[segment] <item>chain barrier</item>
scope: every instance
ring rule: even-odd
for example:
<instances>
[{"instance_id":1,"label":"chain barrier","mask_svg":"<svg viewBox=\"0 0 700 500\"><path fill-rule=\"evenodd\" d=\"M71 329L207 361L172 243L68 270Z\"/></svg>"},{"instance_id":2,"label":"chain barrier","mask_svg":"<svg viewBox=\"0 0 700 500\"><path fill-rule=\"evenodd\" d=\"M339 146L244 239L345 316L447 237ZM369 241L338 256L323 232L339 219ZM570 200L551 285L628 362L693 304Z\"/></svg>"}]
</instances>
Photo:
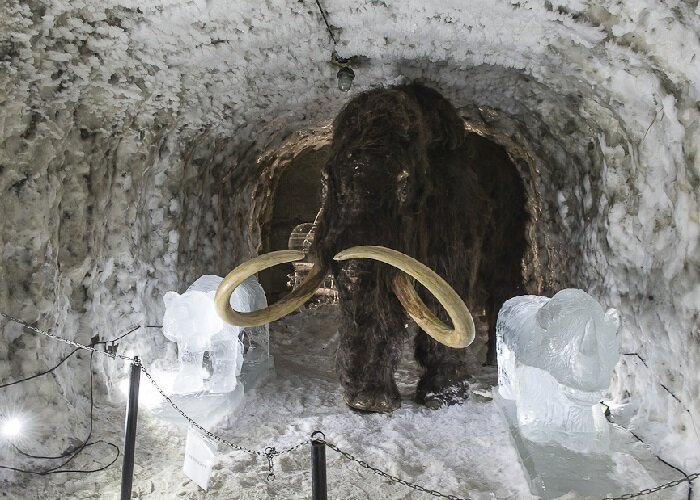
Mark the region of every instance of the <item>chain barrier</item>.
<instances>
[{"instance_id":1,"label":"chain barrier","mask_svg":"<svg viewBox=\"0 0 700 500\"><path fill-rule=\"evenodd\" d=\"M311 442L306 440L291 447L278 451L273 447L269 447L262 451L252 450L235 444L209 431L182 411L154 380L152 376L146 369L139 359L119 354L112 350L106 351L71 340L40 329L0 311L0 316L17 323L30 330L41 335L77 348L109 357L113 359L120 359L138 366L161 396L192 426L212 440L236 450L250 454L254 456L267 458L269 470L268 481L275 480L273 461L275 457L291 452ZM129 330L135 327L130 326Z\"/></svg>"},{"instance_id":2,"label":"chain barrier","mask_svg":"<svg viewBox=\"0 0 700 500\"><path fill-rule=\"evenodd\" d=\"M700 473L689 474L687 477L676 480L651 488L643 489L636 493L625 494L618 497L607 497L603 500L626 500L651 494L659 491L677 486L685 482L691 483L700 477Z\"/></svg>"},{"instance_id":3,"label":"chain barrier","mask_svg":"<svg viewBox=\"0 0 700 500\"><path fill-rule=\"evenodd\" d=\"M210 439L238 451L244 452L257 457L265 457L268 461L268 471L267 481L275 481L274 466L274 458L278 456L293 452L299 448L310 443L310 439L305 440L293 446L278 451L275 447L268 447L261 451L253 450L233 443L208 430L181 410L156 382L140 361L138 363L141 371L149 380L154 387L170 406L184 418L190 426L196 429Z\"/></svg>"},{"instance_id":4,"label":"chain barrier","mask_svg":"<svg viewBox=\"0 0 700 500\"><path fill-rule=\"evenodd\" d=\"M408 481L392 475L378 468L371 465L364 461L341 449L336 445L322 438L316 438L316 440L322 442L328 447L345 458L358 464L362 467L372 472L393 482L401 484L415 490L437 497L453 500L469 500L469 497L460 497L442 493L436 490L426 488L422 486Z\"/></svg>"},{"instance_id":5,"label":"chain barrier","mask_svg":"<svg viewBox=\"0 0 700 500\"><path fill-rule=\"evenodd\" d=\"M317 431L308 439L290 447L278 451L275 447L267 447L262 451L253 450L233 443L206 429L180 409L155 381L139 359L119 354L111 350L107 351L97 349L59 336L35 327L21 320L0 312L0 316L17 323L39 334L77 348L107 356L113 359L122 359L138 366L141 371L164 399L179 414L193 427L212 440L240 452L244 452L257 457L265 457L268 461L268 470L267 481L275 481L274 464L275 457L290 453L312 442L312 439L321 442L329 448L342 456L381 477L435 497L444 498L451 500L470 500L469 497L460 497L439 492L391 475L343 450L333 443L325 439L325 435ZM693 473L683 478L632 493L626 494L616 497L607 497L602 500L626 500L648 495L659 491L677 486L685 482L691 483L700 477L700 473ZM313 437L317 434L321 434L323 438Z\"/></svg>"},{"instance_id":6,"label":"chain barrier","mask_svg":"<svg viewBox=\"0 0 700 500\"><path fill-rule=\"evenodd\" d=\"M264 453L268 461L268 470L269 470L266 480L267 478L267 482L274 481L275 477L274 470L274 458L277 453L275 447L266 447Z\"/></svg>"},{"instance_id":7,"label":"chain barrier","mask_svg":"<svg viewBox=\"0 0 700 500\"><path fill-rule=\"evenodd\" d=\"M647 362L646 359L636 352L622 353L622 355L635 357L648 369L655 380L680 406L683 410L687 412L691 420L692 426L697 439L700 445L700 438L693 414L688 406L684 404L682 400L661 381L654 373Z\"/></svg>"},{"instance_id":8,"label":"chain barrier","mask_svg":"<svg viewBox=\"0 0 700 500\"><path fill-rule=\"evenodd\" d=\"M0 311L0 316L17 323L24 327L44 336L81 349L107 356L113 359L117 359L118 358L132 363L139 364L138 361L131 357L115 353L114 351L109 351L100 350L94 347L85 345L75 341L64 338L47 331L44 331L29 324L21 320L8 315ZM133 324L129 329L134 328Z\"/></svg>"}]
</instances>

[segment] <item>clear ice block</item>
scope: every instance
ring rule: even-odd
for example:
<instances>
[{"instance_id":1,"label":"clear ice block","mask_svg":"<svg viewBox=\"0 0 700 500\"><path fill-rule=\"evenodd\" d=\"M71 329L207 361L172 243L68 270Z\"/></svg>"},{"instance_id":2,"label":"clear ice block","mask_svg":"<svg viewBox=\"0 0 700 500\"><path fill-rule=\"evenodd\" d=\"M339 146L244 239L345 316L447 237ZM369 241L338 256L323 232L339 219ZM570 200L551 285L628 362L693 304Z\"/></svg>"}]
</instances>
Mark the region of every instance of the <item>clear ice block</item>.
<instances>
[{"instance_id":1,"label":"clear ice block","mask_svg":"<svg viewBox=\"0 0 700 500\"><path fill-rule=\"evenodd\" d=\"M517 422L523 436L531 441L543 443L553 440L574 451L605 451L609 444L609 425L605 418L600 402L609 386L613 370L619 357L616 333L619 327L619 316L613 308L604 313L599 304L587 293L576 289L565 289L550 298L534 296L515 297L506 302L499 313L496 331L499 369L499 393L504 399L514 400L517 410Z\"/></svg>"},{"instance_id":2,"label":"clear ice block","mask_svg":"<svg viewBox=\"0 0 700 500\"><path fill-rule=\"evenodd\" d=\"M230 392L235 389L243 362L244 350L248 353L245 358L253 357L252 362L269 357L269 330L267 325L245 329L227 324L216 313L214 302L216 290L223 278L213 275L204 275L197 280L181 295L175 292L167 292L164 297L166 309L163 320L163 333L168 339L177 343L180 368L173 384L173 392L177 394L187 394L205 391L216 393ZM233 291L230 303L239 312L248 312L266 307L265 293L255 277L249 277ZM211 374L202 367L204 352L208 352ZM245 346L241 341L244 337Z\"/></svg>"}]
</instances>

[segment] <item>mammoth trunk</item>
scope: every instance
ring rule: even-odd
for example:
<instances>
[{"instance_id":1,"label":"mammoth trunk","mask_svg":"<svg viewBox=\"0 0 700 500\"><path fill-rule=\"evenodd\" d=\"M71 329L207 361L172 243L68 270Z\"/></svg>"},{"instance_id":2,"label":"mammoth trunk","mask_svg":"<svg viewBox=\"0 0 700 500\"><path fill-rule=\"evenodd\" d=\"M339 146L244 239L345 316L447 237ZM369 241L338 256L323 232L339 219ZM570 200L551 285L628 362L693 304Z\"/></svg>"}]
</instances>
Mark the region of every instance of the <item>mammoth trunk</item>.
<instances>
[{"instance_id":1,"label":"mammoth trunk","mask_svg":"<svg viewBox=\"0 0 700 500\"><path fill-rule=\"evenodd\" d=\"M475 316L477 340L469 349L449 349L419 330L415 340L415 356L424 370L415 399L430 405L440 405L461 398L470 370L486 361L489 338L493 333L497 311L504 300L521 290L521 260L525 247L524 224L524 197L521 180L503 150L477 136L465 133L464 123L450 103L435 91L419 84L367 91L350 101L335 119L330 155L325 167L325 197L312 252L321 264L331 268L337 284L342 315L341 339L336 361L348 405L370 411L390 411L401 404L394 378L408 319L391 288L397 270L379 262L360 260L333 262L331 257L341 250L358 245L382 245L418 259L443 277L458 293ZM448 316L432 295L417 285L424 302L443 320L449 322Z\"/></svg>"}]
</instances>

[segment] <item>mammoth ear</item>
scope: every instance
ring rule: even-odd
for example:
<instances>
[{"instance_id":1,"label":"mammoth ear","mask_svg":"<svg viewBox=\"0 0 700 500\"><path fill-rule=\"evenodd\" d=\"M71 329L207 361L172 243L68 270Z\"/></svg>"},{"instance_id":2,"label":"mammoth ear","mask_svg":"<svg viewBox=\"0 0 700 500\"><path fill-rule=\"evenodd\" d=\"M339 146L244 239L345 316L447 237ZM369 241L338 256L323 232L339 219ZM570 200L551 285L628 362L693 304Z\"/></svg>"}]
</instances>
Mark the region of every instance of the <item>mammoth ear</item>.
<instances>
[{"instance_id":1,"label":"mammoth ear","mask_svg":"<svg viewBox=\"0 0 700 500\"><path fill-rule=\"evenodd\" d=\"M605 316L606 321L611 325L615 327L616 330L618 330L621 324L621 318L620 314L618 310L613 308L611 308L606 311Z\"/></svg>"},{"instance_id":2,"label":"mammoth ear","mask_svg":"<svg viewBox=\"0 0 700 500\"><path fill-rule=\"evenodd\" d=\"M170 307L176 299L180 297L179 293L172 291L168 291L163 297L166 309Z\"/></svg>"}]
</instances>

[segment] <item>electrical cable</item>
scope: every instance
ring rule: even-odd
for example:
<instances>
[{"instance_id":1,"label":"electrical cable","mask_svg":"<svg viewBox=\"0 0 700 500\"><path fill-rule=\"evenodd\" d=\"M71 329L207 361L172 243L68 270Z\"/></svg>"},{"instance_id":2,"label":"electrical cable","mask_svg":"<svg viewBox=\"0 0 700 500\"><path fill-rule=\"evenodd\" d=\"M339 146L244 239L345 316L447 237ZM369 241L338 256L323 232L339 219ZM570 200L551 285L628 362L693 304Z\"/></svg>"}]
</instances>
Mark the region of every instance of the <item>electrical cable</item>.
<instances>
[{"instance_id":1,"label":"electrical cable","mask_svg":"<svg viewBox=\"0 0 700 500\"><path fill-rule=\"evenodd\" d=\"M113 339L95 342L93 345L112 343L116 342L122 339L132 333L141 328L162 328L162 325L147 325L141 326L142 325L137 325L132 327L126 332L118 337Z\"/></svg>"},{"instance_id":2,"label":"electrical cable","mask_svg":"<svg viewBox=\"0 0 700 500\"><path fill-rule=\"evenodd\" d=\"M104 470L116 462L120 455L120 448L113 443L101 440L90 443L89 441L92 435L94 416L94 396L92 363L94 352L90 352L90 416L88 436L81 444L56 456L33 455L12 444L13 449L21 455L31 459L54 460L67 459L61 464L46 470L38 471L0 465L0 469L12 470L21 473L43 475L74 472L75 473L92 473ZM95 470L60 470L77 457L80 452L99 443L106 444L114 448L117 456L108 464ZM76 348L51 368L22 379L0 385L0 389L28 381L53 372L72 356L82 348ZM142 327L138 324L116 338L109 340L91 342L91 347L101 344L113 343L124 338ZM145 328L161 328L161 325L145 325Z\"/></svg>"},{"instance_id":3,"label":"electrical cable","mask_svg":"<svg viewBox=\"0 0 700 500\"><path fill-rule=\"evenodd\" d=\"M122 339L132 333L141 328L140 324L135 326L131 327L128 331L116 338L111 340L99 341L94 343L93 345L112 343Z\"/></svg>"},{"instance_id":4,"label":"electrical cable","mask_svg":"<svg viewBox=\"0 0 700 500\"><path fill-rule=\"evenodd\" d=\"M14 444L11 445L17 452L26 457L34 459L60 459L70 457L70 459L60 466L56 467L59 468L66 464L75 457L75 455L87 447L88 442L92 435L93 415L93 387L92 358L94 353L90 352L90 417L88 435L86 439L79 445L62 453L61 455L55 456L47 456L33 455L22 450Z\"/></svg>"},{"instance_id":5,"label":"electrical cable","mask_svg":"<svg viewBox=\"0 0 700 500\"><path fill-rule=\"evenodd\" d=\"M0 469L5 469L27 474L44 475L74 472L75 473L91 473L103 470L115 463L121 453L118 446L112 443L101 440L90 443L89 441L92 436L94 419L94 389L92 363L94 352L90 352L90 415L88 435L82 443L72 450L69 450L58 456L49 456L35 455L22 450L14 444L12 446L18 453L28 458L37 459L46 459L53 460L67 458L63 463L45 470L29 470L16 467L0 465ZM113 447L117 452L115 458L108 464L97 469L89 470L72 469L68 470L62 468L73 461L84 449L102 443Z\"/></svg>"},{"instance_id":6,"label":"electrical cable","mask_svg":"<svg viewBox=\"0 0 700 500\"><path fill-rule=\"evenodd\" d=\"M0 384L0 389L1 389L34 379L47 374L51 373L60 366L78 351L82 348L76 348L67 355L67 356L61 359L56 365L49 369L35 374L22 379L2 384ZM102 344L114 343L122 339L141 328L141 325L131 327L127 332L113 339L93 342L89 345L92 347ZM162 328L162 325L146 325L142 328Z\"/></svg>"},{"instance_id":7,"label":"electrical cable","mask_svg":"<svg viewBox=\"0 0 700 500\"><path fill-rule=\"evenodd\" d=\"M664 384L657 378L656 382L688 413L694 432L699 443L700 443L700 434L698 431L694 416L689 407L685 405L681 399L675 394ZM630 352L628 353L622 353L623 356L632 356L638 358L646 368L650 370L653 375L653 370L649 366L646 360L639 354L635 352Z\"/></svg>"},{"instance_id":8,"label":"electrical cable","mask_svg":"<svg viewBox=\"0 0 700 500\"><path fill-rule=\"evenodd\" d=\"M0 389L28 381L34 379L52 372L60 366L79 350L82 350L79 348L75 348L72 352L62 359L53 367L47 370L30 376L25 378L10 382L0 385Z\"/></svg>"},{"instance_id":9,"label":"electrical cable","mask_svg":"<svg viewBox=\"0 0 700 500\"><path fill-rule=\"evenodd\" d=\"M604 416L609 423L623 429L628 432L648 449L659 461L683 475L688 482L688 500L692 499L692 481L689 474L688 474L678 467L670 463L664 459L658 454L654 452L648 444L636 433L630 429L619 424L613 420L609 405L608 405L602 401L599 403L605 407ZM634 353L634 355L638 356L646 366L646 363L638 354ZM626 353L622 355L630 355Z\"/></svg>"},{"instance_id":10,"label":"electrical cable","mask_svg":"<svg viewBox=\"0 0 700 500\"><path fill-rule=\"evenodd\" d=\"M315 0L322 17L334 46L338 43L337 42L333 33L325 12L322 7L320 3L320 0Z\"/></svg>"},{"instance_id":11,"label":"electrical cable","mask_svg":"<svg viewBox=\"0 0 700 500\"><path fill-rule=\"evenodd\" d=\"M652 452L659 461L683 475L688 482L688 500L691 500L693 492L693 485L688 474L678 467L670 463L661 457L656 453ZM651 448L641 437L630 429L625 428L630 434L649 449Z\"/></svg>"},{"instance_id":12,"label":"electrical cable","mask_svg":"<svg viewBox=\"0 0 700 500\"><path fill-rule=\"evenodd\" d=\"M11 470L17 472L26 474L41 475L68 473L82 473L86 474L100 472L107 469L116 462L121 454L120 449L113 443L101 440L98 440L85 446L85 448L102 443L110 446L115 449L116 453L115 458L109 463L96 469L88 470L83 470L77 469L73 470L69 469L63 470L56 470L48 472L42 471L33 471L10 466L6 466L0 465L0 469Z\"/></svg>"}]
</instances>

